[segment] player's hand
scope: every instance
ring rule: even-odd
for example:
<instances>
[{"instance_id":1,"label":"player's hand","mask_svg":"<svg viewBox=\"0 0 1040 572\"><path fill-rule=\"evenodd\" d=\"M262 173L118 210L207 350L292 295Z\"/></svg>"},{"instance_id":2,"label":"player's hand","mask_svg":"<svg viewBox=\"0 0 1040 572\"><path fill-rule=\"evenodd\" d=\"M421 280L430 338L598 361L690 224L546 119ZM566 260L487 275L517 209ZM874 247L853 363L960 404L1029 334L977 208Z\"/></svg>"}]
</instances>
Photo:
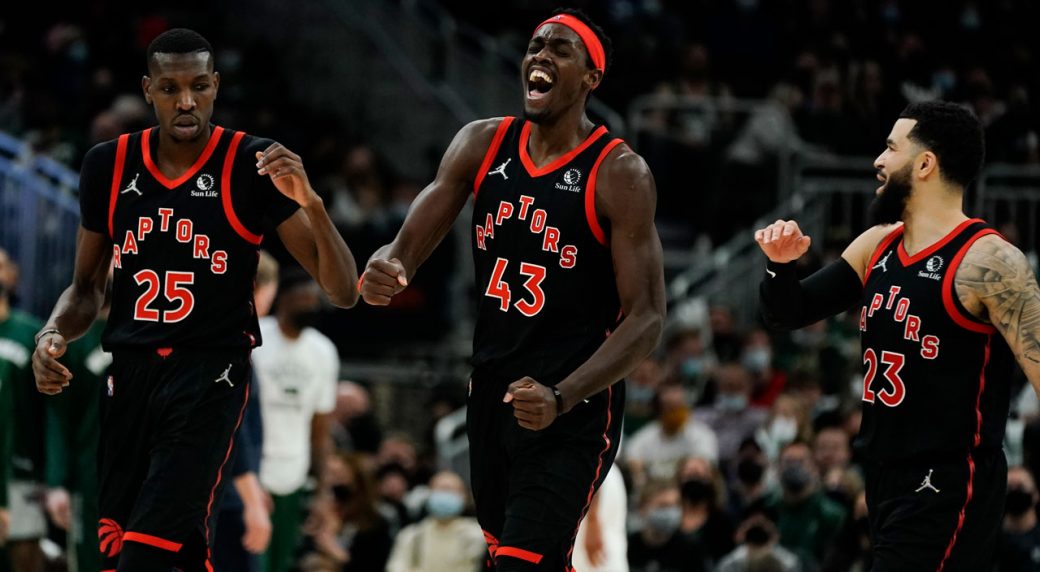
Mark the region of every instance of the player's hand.
<instances>
[{"instance_id":1,"label":"player's hand","mask_svg":"<svg viewBox=\"0 0 1040 572\"><path fill-rule=\"evenodd\" d=\"M48 515L54 524L63 530L70 530L72 517L70 496L67 490L63 488L55 488L47 491L45 499L45 504Z\"/></svg>"},{"instance_id":2,"label":"player's hand","mask_svg":"<svg viewBox=\"0 0 1040 572\"><path fill-rule=\"evenodd\" d=\"M320 200L311 186L303 165L301 157L290 151L278 142L271 144L265 151L256 153L257 162L256 164L258 175L268 175L277 189L283 194L296 202L302 207L306 207L316 201Z\"/></svg>"},{"instance_id":3,"label":"player's hand","mask_svg":"<svg viewBox=\"0 0 1040 572\"><path fill-rule=\"evenodd\" d=\"M0 508L0 546L3 546L6 542L8 536L10 523L8 510L5 508Z\"/></svg>"},{"instance_id":4,"label":"player's hand","mask_svg":"<svg viewBox=\"0 0 1040 572\"><path fill-rule=\"evenodd\" d=\"M404 290L408 283L405 267L396 257L387 260L374 258L369 261L360 281L360 290L362 298L370 305L385 306L389 304L393 296Z\"/></svg>"},{"instance_id":5,"label":"player's hand","mask_svg":"<svg viewBox=\"0 0 1040 572\"><path fill-rule=\"evenodd\" d=\"M772 224L762 229L756 231L754 237L762 250L770 260L776 263L787 263L798 259L807 252L811 244L811 238L803 234L794 220L788 221L778 220Z\"/></svg>"},{"instance_id":6,"label":"player's hand","mask_svg":"<svg viewBox=\"0 0 1040 572\"><path fill-rule=\"evenodd\" d=\"M32 356L32 365L38 391L50 395L54 395L60 393L64 387L68 386L72 378L72 373L57 360L64 355L67 349L67 344L64 337L56 333L50 333L41 337Z\"/></svg>"},{"instance_id":7,"label":"player's hand","mask_svg":"<svg viewBox=\"0 0 1040 572\"><path fill-rule=\"evenodd\" d=\"M510 384L502 402L513 404L514 414L521 427L532 430L541 430L551 425L558 415L556 401L551 388L541 384L529 377L525 377Z\"/></svg>"},{"instance_id":8,"label":"player's hand","mask_svg":"<svg viewBox=\"0 0 1040 572\"><path fill-rule=\"evenodd\" d=\"M255 503L244 508L243 517L245 532L242 538L243 547L252 554L261 554L265 552L270 541L272 532L272 526L269 514L265 506L261 503Z\"/></svg>"}]
</instances>

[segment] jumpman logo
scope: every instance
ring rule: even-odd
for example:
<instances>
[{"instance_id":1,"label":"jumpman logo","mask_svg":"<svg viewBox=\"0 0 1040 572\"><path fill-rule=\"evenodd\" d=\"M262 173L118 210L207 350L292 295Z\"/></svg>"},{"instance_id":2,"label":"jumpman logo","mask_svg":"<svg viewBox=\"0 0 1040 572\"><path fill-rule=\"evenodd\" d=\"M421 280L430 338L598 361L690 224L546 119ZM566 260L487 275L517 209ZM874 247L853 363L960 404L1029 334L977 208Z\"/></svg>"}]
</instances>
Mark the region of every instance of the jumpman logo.
<instances>
[{"instance_id":1,"label":"jumpman logo","mask_svg":"<svg viewBox=\"0 0 1040 572\"><path fill-rule=\"evenodd\" d=\"M887 272L887 261L893 251L889 251L876 265L871 268L876 269L880 267L882 271Z\"/></svg>"},{"instance_id":2,"label":"jumpman logo","mask_svg":"<svg viewBox=\"0 0 1040 572\"><path fill-rule=\"evenodd\" d=\"M138 189L136 184L140 173L135 173L135 176L126 188L119 194L125 194L132 191L136 193L140 196L142 195L141 191Z\"/></svg>"},{"instance_id":3,"label":"jumpman logo","mask_svg":"<svg viewBox=\"0 0 1040 572\"><path fill-rule=\"evenodd\" d=\"M511 158L507 158L507 160L492 171L489 172L488 175L492 175L497 174L501 175L504 179L508 179L507 175L504 170L511 160Z\"/></svg>"},{"instance_id":4,"label":"jumpman logo","mask_svg":"<svg viewBox=\"0 0 1040 572\"><path fill-rule=\"evenodd\" d=\"M228 368L224 370L224 371L219 378L215 380L215 383L218 383L222 381L225 381L230 385L228 386L235 387L229 378L229 373L233 365L234 364L229 364Z\"/></svg>"},{"instance_id":5,"label":"jumpman logo","mask_svg":"<svg viewBox=\"0 0 1040 572\"><path fill-rule=\"evenodd\" d=\"M930 469L928 475L923 479L921 486L914 492L920 492L927 488L932 490L936 493L941 492L931 482L931 478L933 473L933 469Z\"/></svg>"}]
</instances>

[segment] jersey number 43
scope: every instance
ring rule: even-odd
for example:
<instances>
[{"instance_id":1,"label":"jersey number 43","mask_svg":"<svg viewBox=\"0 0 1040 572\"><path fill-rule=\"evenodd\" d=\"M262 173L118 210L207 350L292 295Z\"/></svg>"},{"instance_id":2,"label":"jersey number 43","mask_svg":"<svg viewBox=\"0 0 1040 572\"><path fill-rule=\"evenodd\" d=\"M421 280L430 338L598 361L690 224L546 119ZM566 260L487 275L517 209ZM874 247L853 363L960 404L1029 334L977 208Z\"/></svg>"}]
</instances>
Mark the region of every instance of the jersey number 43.
<instances>
[{"instance_id":1,"label":"jersey number 43","mask_svg":"<svg viewBox=\"0 0 1040 572\"><path fill-rule=\"evenodd\" d=\"M527 278L523 286L530 296L530 300L525 297L516 301L513 305L523 316L532 317L538 314L543 308L545 304L545 293L541 285L546 276L546 267L524 262L520 264L519 273ZM509 310L511 299L511 291L507 282L502 279L509 261L498 257L486 290L485 295L499 300L500 304L499 309L505 313Z\"/></svg>"}]
</instances>

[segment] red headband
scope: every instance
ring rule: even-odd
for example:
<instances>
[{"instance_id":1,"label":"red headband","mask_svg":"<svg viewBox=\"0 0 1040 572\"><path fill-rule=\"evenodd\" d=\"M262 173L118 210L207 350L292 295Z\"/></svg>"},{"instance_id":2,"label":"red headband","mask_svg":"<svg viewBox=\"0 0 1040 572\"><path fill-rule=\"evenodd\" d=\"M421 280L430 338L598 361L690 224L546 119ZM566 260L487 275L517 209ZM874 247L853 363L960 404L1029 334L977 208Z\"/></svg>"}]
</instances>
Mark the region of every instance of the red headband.
<instances>
[{"instance_id":1,"label":"red headband","mask_svg":"<svg viewBox=\"0 0 1040 572\"><path fill-rule=\"evenodd\" d=\"M605 72L606 60L604 48L595 33L583 22L579 19L569 14L558 14L547 19L538 25L535 30L535 34L543 26L554 23L565 26L576 32L583 42L595 68L601 72Z\"/></svg>"}]
</instances>

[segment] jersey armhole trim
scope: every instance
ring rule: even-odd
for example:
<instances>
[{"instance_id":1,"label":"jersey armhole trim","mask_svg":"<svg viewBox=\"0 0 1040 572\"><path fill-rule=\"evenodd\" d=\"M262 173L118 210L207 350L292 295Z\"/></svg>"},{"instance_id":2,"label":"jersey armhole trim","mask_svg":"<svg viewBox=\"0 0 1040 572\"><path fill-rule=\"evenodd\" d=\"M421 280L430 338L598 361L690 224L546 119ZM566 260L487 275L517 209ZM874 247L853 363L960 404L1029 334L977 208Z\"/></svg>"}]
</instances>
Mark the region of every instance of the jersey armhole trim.
<instances>
[{"instance_id":1,"label":"jersey armhole trim","mask_svg":"<svg viewBox=\"0 0 1040 572\"><path fill-rule=\"evenodd\" d=\"M129 134L123 134L118 139L116 156L111 184L108 214L108 232L110 237L114 242L114 215L125 164L126 154L128 146Z\"/></svg>"},{"instance_id":2,"label":"jersey armhole trim","mask_svg":"<svg viewBox=\"0 0 1040 572\"><path fill-rule=\"evenodd\" d=\"M900 225L883 238L876 248L869 261L863 277L863 285L867 283L871 272L883 252L888 249L894 240L901 236L904 230L904 226Z\"/></svg>"},{"instance_id":3,"label":"jersey armhole trim","mask_svg":"<svg viewBox=\"0 0 1040 572\"><path fill-rule=\"evenodd\" d=\"M473 185L473 197L476 198L480 187L491 166L491 164L498 153L505 135L515 118L516 117L508 116L503 118L496 130L490 145L481 164Z\"/></svg>"},{"instance_id":4,"label":"jersey armhole trim","mask_svg":"<svg viewBox=\"0 0 1040 572\"><path fill-rule=\"evenodd\" d=\"M943 280L942 289L943 303L947 313L954 322L967 330L979 333L990 334L996 332L996 328L992 325L983 322L967 312L955 297L955 277L960 264L968 251L975 241L986 235L1000 235L995 229L987 228L978 231L968 239L953 258Z\"/></svg>"},{"instance_id":5,"label":"jersey armhole trim","mask_svg":"<svg viewBox=\"0 0 1040 572\"><path fill-rule=\"evenodd\" d=\"M599 222L595 205L595 196L598 172L601 165L604 160L614 148L623 142L619 137L609 142L600 153L595 162L589 174L589 181L585 193L585 212L588 225L593 235L601 245L607 246L607 239L604 231Z\"/></svg>"},{"instance_id":6,"label":"jersey armhole trim","mask_svg":"<svg viewBox=\"0 0 1040 572\"><path fill-rule=\"evenodd\" d=\"M262 235L255 234L246 229L234 212L231 193L231 177L238 146L245 133L240 131L233 135L223 166L221 180L221 197L225 216L234 231L246 241L254 245L259 245L262 241Z\"/></svg>"}]
</instances>

